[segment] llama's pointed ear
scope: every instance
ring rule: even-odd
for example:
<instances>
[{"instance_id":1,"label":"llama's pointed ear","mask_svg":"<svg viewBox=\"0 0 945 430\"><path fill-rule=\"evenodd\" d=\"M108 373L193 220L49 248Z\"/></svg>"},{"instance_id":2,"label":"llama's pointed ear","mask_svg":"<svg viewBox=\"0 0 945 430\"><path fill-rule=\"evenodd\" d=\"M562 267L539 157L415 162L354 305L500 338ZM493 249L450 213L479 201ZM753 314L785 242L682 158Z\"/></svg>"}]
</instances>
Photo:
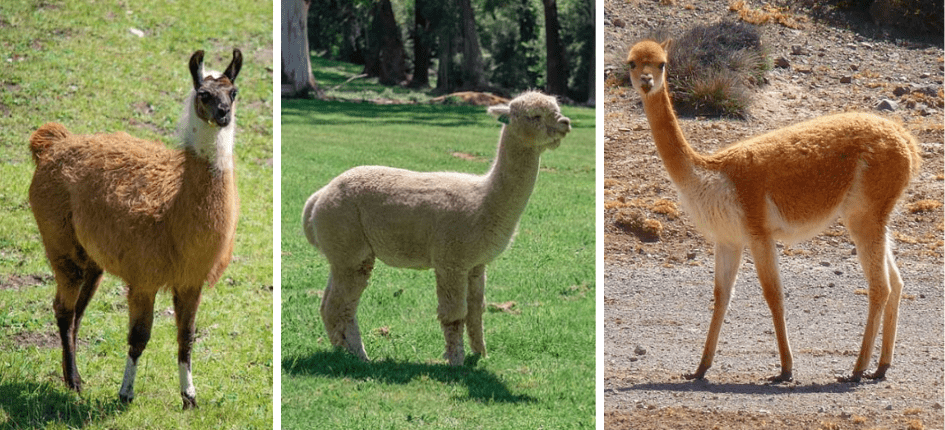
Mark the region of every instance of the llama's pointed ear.
<instances>
[{"instance_id":1,"label":"llama's pointed ear","mask_svg":"<svg viewBox=\"0 0 945 430\"><path fill-rule=\"evenodd\" d=\"M660 44L664 51L668 53L674 43L674 40L670 38L671 39L667 39Z\"/></svg>"},{"instance_id":2,"label":"llama's pointed ear","mask_svg":"<svg viewBox=\"0 0 945 430\"><path fill-rule=\"evenodd\" d=\"M233 57L224 74L232 83L235 83L235 80L240 71L242 63L242 55L240 49L233 49Z\"/></svg>"},{"instance_id":3,"label":"llama's pointed ear","mask_svg":"<svg viewBox=\"0 0 945 430\"><path fill-rule=\"evenodd\" d=\"M195 89L199 88L202 84L204 76L203 71L203 66L204 50L197 50L192 56L189 63L189 67L190 71L193 81Z\"/></svg>"},{"instance_id":4,"label":"llama's pointed ear","mask_svg":"<svg viewBox=\"0 0 945 430\"><path fill-rule=\"evenodd\" d=\"M510 109L508 105L503 104L489 107L487 112L496 119L500 122L504 124L509 124L510 120Z\"/></svg>"}]
</instances>

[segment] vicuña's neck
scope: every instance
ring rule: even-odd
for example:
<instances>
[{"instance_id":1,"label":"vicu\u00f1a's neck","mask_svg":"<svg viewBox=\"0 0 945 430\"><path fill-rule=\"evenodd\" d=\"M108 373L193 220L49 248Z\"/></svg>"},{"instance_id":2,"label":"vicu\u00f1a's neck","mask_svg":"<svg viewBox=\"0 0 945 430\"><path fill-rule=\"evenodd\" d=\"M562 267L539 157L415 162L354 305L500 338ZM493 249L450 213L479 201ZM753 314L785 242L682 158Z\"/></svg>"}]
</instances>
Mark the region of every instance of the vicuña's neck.
<instances>
[{"instance_id":1,"label":"vicu\u00f1a's neck","mask_svg":"<svg viewBox=\"0 0 945 430\"><path fill-rule=\"evenodd\" d=\"M496 159L486 177L486 190L485 203L486 209L495 219L496 226L504 229L513 230L525 208L536 183L540 162L541 149L517 142L512 143L512 139L521 139L516 136L511 136L506 127L503 129Z\"/></svg>"},{"instance_id":2,"label":"vicu\u00f1a's neck","mask_svg":"<svg viewBox=\"0 0 945 430\"><path fill-rule=\"evenodd\" d=\"M663 161L672 181L679 186L687 184L694 176L694 165L700 156L691 148L684 137L671 103L668 90L664 84L660 92L643 97L645 113L649 123L659 155Z\"/></svg>"}]
</instances>

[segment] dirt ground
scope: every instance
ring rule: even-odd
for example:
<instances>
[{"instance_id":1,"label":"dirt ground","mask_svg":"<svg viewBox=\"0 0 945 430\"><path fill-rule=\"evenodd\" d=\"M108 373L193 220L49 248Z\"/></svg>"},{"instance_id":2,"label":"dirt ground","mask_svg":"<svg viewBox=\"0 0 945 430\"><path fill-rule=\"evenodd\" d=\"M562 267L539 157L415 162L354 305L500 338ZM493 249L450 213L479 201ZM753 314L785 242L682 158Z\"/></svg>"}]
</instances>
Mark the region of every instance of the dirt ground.
<instances>
[{"instance_id":1,"label":"dirt ground","mask_svg":"<svg viewBox=\"0 0 945 430\"><path fill-rule=\"evenodd\" d=\"M762 297L749 253L745 254L714 362L704 381L690 382L681 377L698 365L712 309L713 246L692 225L655 150L639 96L631 88L605 85L605 424L606 428L665 429L688 428L943 429L943 381L945 370L945 315L943 311L943 165L943 47L941 37L925 39L874 26L867 15L846 11L765 8L761 1L746 1L742 7L784 18L760 27L770 57L787 59L788 68L774 67L767 75L768 83L754 88L748 120L680 117L683 132L696 151L708 154L741 139L825 114L852 110L875 112L903 123L920 142L924 167L903 196L891 223L897 261L906 284L900 311L896 356L885 380L853 384L836 382L836 376L849 375L859 350L867 311L866 284L852 244L842 224L836 222L814 239L789 246L779 245L781 276L785 287L788 334L794 353L794 382L770 386L764 379L780 371L770 313ZM727 2L706 0L605 0L605 67L613 69L623 62L631 44L660 27L678 35L693 25L738 17ZM622 227L615 221L629 213L639 218L639 227ZM877 106L884 98L897 103L896 110L879 112ZM878 355L878 339L871 370Z\"/></svg>"}]
</instances>

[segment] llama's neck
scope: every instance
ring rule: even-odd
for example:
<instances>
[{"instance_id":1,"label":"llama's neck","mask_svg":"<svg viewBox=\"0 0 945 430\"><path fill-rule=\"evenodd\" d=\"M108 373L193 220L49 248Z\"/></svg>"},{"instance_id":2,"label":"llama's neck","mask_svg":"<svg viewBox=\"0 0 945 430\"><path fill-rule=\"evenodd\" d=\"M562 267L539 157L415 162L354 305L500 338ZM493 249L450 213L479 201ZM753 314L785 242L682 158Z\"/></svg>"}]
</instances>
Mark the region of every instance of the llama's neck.
<instances>
[{"instance_id":1,"label":"llama's neck","mask_svg":"<svg viewBox=\"0 0 945 430\"><path fill-rule=\"evenodd\" d=\"M667 87L664 85L661 91L643 97L644 108L654 139L659 154L666 168L671 179L677 186L682 187L695 178L694 166L698 163L701 158L688 144L681 130L671 103Z\"/></svg>"},{"instance_id":2,"label":"llama's neck","mask_svg":"<svg viewBox=\"0 0 945 430\"><path fill-rule=\"evenodd\" d=\"M207 160L210 164L213 171L219 173L232 171L234 166L233 157L233 150L235 126L235 116L226 127L221 127L201 121L191 107L181 131L182 146L194 154Z\"/></svg>"},{"instance_id":3,"label":"llama's neck","mask_svg":"<svg viewBox=\"0 0 945 430\"><path fill-rule=\"evenodd\" d=\"M485 197L484 208L487 214L492 220L491 224L500 231L511 235L521 216L533 191L539 171L541 149L521 142L513 142L512 140L522 138L513 135L504 126L501 136L496 158L490 170L485 176Z\"/></svg>"}]
</instances>

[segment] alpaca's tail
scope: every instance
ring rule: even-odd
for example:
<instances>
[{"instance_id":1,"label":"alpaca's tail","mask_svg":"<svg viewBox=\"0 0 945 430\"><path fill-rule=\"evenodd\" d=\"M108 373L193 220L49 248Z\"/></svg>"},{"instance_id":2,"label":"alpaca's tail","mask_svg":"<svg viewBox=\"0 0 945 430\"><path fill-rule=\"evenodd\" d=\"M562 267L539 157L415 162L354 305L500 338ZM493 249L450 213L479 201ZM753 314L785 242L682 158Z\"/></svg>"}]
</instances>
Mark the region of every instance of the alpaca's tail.
<instances>
[{"instance_id":1,"label":"alpaca's tail","mask_svg":"<svg viewBox=\"0 0 945 430\"><path fill-rule=\"evenodd\" d=\"M66 138L70 135L69 131L61 124L50 122L42 126L33 133L30 138L30 148L34 162L38 164L39 160L39 155L47 149L51 145Z\"/></svg>"},{"instance_id":2,"label":"alpaca's tail","mask_svg":"<svg viewBox=\"0 0 945 430\"><path fill-rule=\"evenodd\" d=\"M318 248L317 237L316 238L315 228L314 209L318 200L319 190L310 196L304 205L302 221L303 229L308 240L312 245Z\"/></svg>"}]
</instances>

